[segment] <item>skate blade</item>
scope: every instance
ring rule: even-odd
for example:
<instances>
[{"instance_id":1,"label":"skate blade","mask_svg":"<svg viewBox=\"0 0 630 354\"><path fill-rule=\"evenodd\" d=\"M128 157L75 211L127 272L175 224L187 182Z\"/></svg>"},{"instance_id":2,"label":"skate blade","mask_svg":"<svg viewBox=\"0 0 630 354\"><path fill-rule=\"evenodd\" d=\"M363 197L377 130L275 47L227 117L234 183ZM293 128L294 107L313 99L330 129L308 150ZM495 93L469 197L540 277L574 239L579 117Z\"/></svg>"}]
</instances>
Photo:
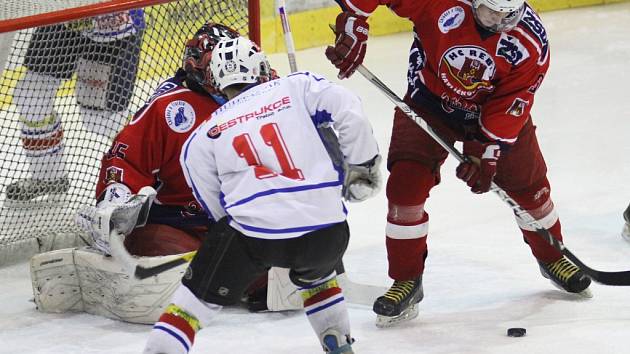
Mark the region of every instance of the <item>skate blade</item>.
<instances>
[{"instance_id":1,"label":"skate blade","mask_svg":"<svg viewBox=\"0 0 630 354\"><path fill-rule=\"evenodd\" d=\"M387 328L398 324L402 322L406 322L411 320L417 317L419 313L418 304L416 303L402 312L398 315L389 317L390 316L377 315L376 323L376 327L381 328Z\"/></svg>"},{"instance_id":2,"label":"skate blade","mask_svg":"<svg viewBox=\"0 0 630 354\"><path fill-rule=\"evenodd\" d=\"M550 283L556 288L560 290L564 293L574 297L580 298L589 299L593 297L593 295L590 289L591 288L586 288L586 289L578 293L569 292L563 288L558 285L554 282L550 280Z\"/></svg>"}]
</instances>

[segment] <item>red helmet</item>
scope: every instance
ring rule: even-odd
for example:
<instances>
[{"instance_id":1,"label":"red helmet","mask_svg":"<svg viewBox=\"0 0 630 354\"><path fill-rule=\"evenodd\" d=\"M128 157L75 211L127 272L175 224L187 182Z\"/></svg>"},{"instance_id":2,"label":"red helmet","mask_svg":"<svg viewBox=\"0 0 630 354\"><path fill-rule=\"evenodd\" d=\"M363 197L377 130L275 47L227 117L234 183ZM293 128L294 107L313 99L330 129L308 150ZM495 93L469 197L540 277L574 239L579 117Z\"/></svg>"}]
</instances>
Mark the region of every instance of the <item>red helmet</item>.
<instances>
[{"instance_id":1,"label":"red helmet","mask_svg":"<svg viewBox=\"0 0 630 354\"><path fill-rule=\"evenodd\" d=\"M238 32L227 26L220 24L208 22L199 29L192 38L187 41L183 59L183 68L187 74L187 78L199 84L207 91L213 95L219 92L213 85L212 74L209 66L213 50L216 44L223 38L236 38L240 36Z\"/></svg>"}]
</instances>

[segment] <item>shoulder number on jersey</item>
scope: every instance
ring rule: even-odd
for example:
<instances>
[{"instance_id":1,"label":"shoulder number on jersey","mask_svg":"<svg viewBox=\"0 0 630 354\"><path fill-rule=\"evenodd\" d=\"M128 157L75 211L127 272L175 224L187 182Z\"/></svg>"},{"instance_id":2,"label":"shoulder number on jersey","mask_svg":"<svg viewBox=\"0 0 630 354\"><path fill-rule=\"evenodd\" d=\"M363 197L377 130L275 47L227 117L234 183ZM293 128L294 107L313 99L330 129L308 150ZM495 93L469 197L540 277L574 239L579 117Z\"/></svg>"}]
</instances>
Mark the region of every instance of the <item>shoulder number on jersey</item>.
<instances>
[{"instance_id":1,"label":"shoulder number on jersey","mask_svg":"<svg viewBox=\"0 0 630 354\"><path fill-rule=\"evenodd\" d=\"M537 64L541 65L547 61L549 50L549 46L547 34L545 29L540 19L534 11L530 8L526 6L525 12L521 21L525 24L528 29L537 37L540 42L541 46L540 53L540 57Z\"/></svg>"}]
</instances>

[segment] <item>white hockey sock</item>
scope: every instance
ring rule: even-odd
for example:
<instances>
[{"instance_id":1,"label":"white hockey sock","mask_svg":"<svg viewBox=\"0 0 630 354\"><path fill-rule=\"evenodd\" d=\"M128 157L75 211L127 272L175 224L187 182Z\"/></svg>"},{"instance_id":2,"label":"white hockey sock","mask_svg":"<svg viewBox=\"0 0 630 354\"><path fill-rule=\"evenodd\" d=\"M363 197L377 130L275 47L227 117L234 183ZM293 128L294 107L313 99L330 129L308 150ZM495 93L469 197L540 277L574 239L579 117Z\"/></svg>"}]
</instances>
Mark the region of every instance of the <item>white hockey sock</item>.
<instances>
[{"instance_id":1,"label":"white hockey sock","mask_svg":"<svg viewBox=\"0 0 630 354\"><path fill-rule=\"evenodd\" d=\"M20 120L22 124L21 136L25 154L31 163L29 169L34 179L55 179L64 176L65 160L63 156L63 133L60 116L54 110L54 102L57 90L61 82L60 79L30 71L27 71L25 75L17 84L13 94L13 100L20 114Z\"/></svg>"},{"instance_id":2,"label":"white hockey sock","mask_svg":"<svg viewBox=\"0 0 630 354\"><path fill-rule=\"evenodd\" d=\"M348 312L342 291L337 282L335 272L329 276L307 287L301 289L301 294L304 301L304 306L308 320L318 337L321 342L324 334L332 329L344 336L350 337L350 326Z\"/></svg>"},{"instance_id":3,"label":"white hockey sock","mask_svg":"<svg viewBox=\"0 0 630 354\"><path fill-rule=\"evenodd\" d=\"M222 306L205 302L200 300L184 285L181 285L174 293L172 302L154 325L144 350L142 354L187 354L190 350L194 342L195 335L200 329L208 324L218 313L221 310Z\"/></svg>"}]
</instances>

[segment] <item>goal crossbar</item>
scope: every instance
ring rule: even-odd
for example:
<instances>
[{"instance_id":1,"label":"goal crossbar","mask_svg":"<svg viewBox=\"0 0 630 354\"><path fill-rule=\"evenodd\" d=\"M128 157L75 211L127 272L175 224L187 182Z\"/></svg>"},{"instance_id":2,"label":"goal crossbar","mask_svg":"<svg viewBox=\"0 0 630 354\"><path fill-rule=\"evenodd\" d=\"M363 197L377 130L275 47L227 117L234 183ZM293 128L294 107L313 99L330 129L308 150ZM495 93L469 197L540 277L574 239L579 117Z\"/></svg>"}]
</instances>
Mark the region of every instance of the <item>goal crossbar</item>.
<instances>
[{"instance_id":1,"label":"goal crossbar","mask_svg":"<svg viewBox=\"0 0 630 354\"><path fill-rule=\"evenodd\" d=\"M0 5L0 33L9 32L70 21L93 16L101 15L171 2L176 0L111 0L107 1L97 0L82 0L58 1L52 5L48 2L43 2L39 0L20 0L18 5L11 1L3 1ZM260 21L250 21L249 26L249 36L251 40L260 45ZM260 6L259 1L249 1L248 8L250 15L259 16ZM19 10L26 12L17 17L9 17L19 5Z\"/></svg>"}]
</instances>

